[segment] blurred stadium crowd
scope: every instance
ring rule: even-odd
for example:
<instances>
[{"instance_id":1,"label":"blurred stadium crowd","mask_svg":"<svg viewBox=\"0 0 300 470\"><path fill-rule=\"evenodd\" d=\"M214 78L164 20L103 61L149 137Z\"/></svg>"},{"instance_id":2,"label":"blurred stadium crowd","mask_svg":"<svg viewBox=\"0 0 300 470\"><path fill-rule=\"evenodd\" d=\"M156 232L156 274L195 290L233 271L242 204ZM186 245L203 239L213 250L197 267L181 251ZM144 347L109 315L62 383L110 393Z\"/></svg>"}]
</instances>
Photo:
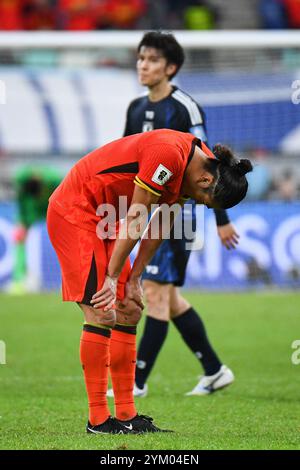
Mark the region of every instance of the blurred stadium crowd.
<instances>
[{"instance_id":1,"label":"blurred stadium crowd","mask_svg":"<svg viewBox=\"0 0 300 470\"><path fill-rule=\"evenodd\" d=\"M267 155L263 152L257 150L250 155L250 157L255 166L252 174L248 176L249 186L249 191L247 197L247 201L276 200L290 202L296 200L300 200L300 181L298 175L293 172L293 165L290 163L283 168L280 174L272 174L271 168L265 164L265 160L268 160Z\"/></svg>"},{"instance_id":2,"label":"blurred stadium crowd","mask_svg":"<svg viewBox=\"0 0 300 470\"><path fill-rule=\"evenodd\" d=\"M271 29L300 28L300 0L166 0L162 1L158 0L0 0L0 30L92 30L115 29L140 29L159 28L200 30L219 29L258 29L262 28Z\"/></svg>"}]
</instances>

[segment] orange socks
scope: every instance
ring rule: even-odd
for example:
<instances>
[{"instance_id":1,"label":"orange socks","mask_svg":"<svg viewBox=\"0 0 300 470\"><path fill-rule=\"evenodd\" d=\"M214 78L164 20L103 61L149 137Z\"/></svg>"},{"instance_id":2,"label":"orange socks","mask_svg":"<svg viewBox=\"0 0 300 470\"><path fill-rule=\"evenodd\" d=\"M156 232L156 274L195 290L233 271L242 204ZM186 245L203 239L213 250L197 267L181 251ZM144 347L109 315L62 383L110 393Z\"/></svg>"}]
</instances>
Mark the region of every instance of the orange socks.
<instances>
[{"instance_id":1,"label":"orange socks","mask_svg":"<svg viewBox=\"0 0 300 470\"><path fill-rule=\"evenodd\" d=\"M129 326L117 325L113 331L86 324L84 325L80 343L80 359L82 364L89 404L89 420L92 425L97 425L103 423L111 415L108 405L106 395L108 383L108 371L109 365L115 400L115 414L117 419L124 420L128 420L136 416L137 412L134 404L133 391L135 379L136 353L136 327Z\"/></svg>"},{"instance_id":2,"label":"orange socks","mask_svg":"<svg viewBox=\"0 0 300 470\"><path fill-rule=\"evenodd\" d=\"M108 383L109 355L110 336L111 334L110 330L96 327L87 324L84 325L80 343L80 358L83 369L89 405L89 420L92 425L97 425L103 423L111 415L108 405L106 395Z\"/></svg>"},{"instance_id":3,"label":"orange socks","mask_svg":"<svg viewBox=\"0 0 300 470\"><path fill-rule=\"evenodd\" d=\"M136 355L136 326L125 326L117 324L112 331L110 347L110 373L113 387L115 404L115 414L117 419L122 420L129 420L136 416L137 413L134 402L133 391L135 379Z\"/></svg>"}]
</instances>

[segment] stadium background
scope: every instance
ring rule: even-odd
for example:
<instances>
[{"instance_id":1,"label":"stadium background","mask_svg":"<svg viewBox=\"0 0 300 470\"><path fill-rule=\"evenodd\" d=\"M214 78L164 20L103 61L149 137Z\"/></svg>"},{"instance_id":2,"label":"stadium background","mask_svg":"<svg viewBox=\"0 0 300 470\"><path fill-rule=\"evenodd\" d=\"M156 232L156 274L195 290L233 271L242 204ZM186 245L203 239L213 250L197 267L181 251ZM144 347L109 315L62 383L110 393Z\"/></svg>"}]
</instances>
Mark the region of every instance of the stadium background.
<instances>
[{"instance_id":1,"label":"stadium background","mask_svg":"<svg viewBox=\"0 0 300 470\"><path fill-rule=\"evenodd\" d=\"M292 345L299 332L300 247L300 35L300 5L298 0L225 0L190 1L98 0L11 0L0 2L0 268L1 310L0 339L7 344L7 364L0 369L1 394L0 403L1 448L118 448L172 449L227 448L299 448L298 416L299 362L291 363ZM252 158L256 170L249 178L250 190L246 201L229 212L241 235L240 247L230 253L220 246L211 210L199 211L198 237L204 236L204 249L192 253L187 275L188 297L204 318L208 329L226 362L232 366L237 378L233 388L206 401L187 403L182 395L194 385L199 369L173 330L150 382L151 395L141 406L143 412L158 415L166 427L170 427L170 415L180 434L173 437L150 437L142 442L113 440L87 441L82 432L82 421L86 411L80 366L76 354L81 322L72 305L63 305L58 294L60 278L58 265L42 222L32 227L27 241L28 289L35 295L19 296L8 295L13 263L13 230L17 215L12 181L16 170L25 164L52 165L64 174L86 151L122 135L126 108L130 100L143 91L138 85L135 70L135 46L146 28L172 29L185 48L186 63L175 82L200 102L207 116L209 141L211 145L219 141L229 144L238 154ZM176 354L176 368L170 367L174 362L174 350Z\"/></svg>"},{"instance_id":2,"label":"stadium background","mask_svg":"<svg viewBox=\"0 0 300 470\"><path fill-rule=\"evenodd\" d=\"M246 203L229 212L242 235L240 247L235 253L226 253L219 245L211 211L205 211L204 224L198 223L199 236L205 235L204 249L193 253L188 268L186 287L210 289L236 289L274 287L295 288L300 286L300 219L299 210L300 180L299 154L300 142L300 87L298 82L300 66L300 43L296 32L287 29L296 17L294 2L262 1L229 2L230 8L219 2L174 2L172 11L168 2L124 2L128 7L122 18L116 2L53 2L29 0L24 3L32 6L19 11L19 20L29 31L0 33L1 88L0 125L0 289L9 289L13 260L12 230L16 214L12 179L17 169L27 163L52 165L64 174L86 152L123 135L126 109L130 100L144 91L138 84L135 69L135 48L143 31L115 31L112 24L97 32L73 31L88 28L88 18L92 21L94 4L111 7L110 21L129 21L121 27L157 26L191 28L176 32L186 51L186 63L174 82L192 95L201 105L206 113L209 143L223 142L230 145L239 155L248 156L255 163L255 172L249 177L250 189ZM31 229L27 245L29 267L28 290L48 290L60 288L59 269L44 227L41 223ZM0 29L12 29L17 17L17 9L6 17L3 3ZM285 22L286 31L254 30L259 27L282 27L280 20ZM197 28L214 28L222 29L217 35L210 31L192 31ZM53 32L45 21L49 17L60 31ZM61 31L61 18L67 21L69 32ZM84 24L76 23L84 12L86 16ZM245 31L234 31L237 27L252 28ZM7 2L15 6L21 2ZM97 24L99 30L105 27Z\"/></svg>"}]
</instances>

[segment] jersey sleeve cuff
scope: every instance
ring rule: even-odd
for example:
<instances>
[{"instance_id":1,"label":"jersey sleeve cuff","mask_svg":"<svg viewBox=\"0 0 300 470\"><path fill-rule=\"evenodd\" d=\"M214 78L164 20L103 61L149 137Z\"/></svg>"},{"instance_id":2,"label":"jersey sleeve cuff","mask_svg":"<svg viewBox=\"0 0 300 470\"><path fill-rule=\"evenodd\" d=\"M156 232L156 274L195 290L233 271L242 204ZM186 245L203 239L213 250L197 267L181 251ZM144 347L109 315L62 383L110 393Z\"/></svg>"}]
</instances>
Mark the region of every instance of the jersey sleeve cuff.
<instances>
[{"instance_id":1,"label":"jersey sleeve cuff","mask_svg":"<svg viewBox=\"0 0 300 470\"><path fill-rule=\"evenodd\" d=\"M134 180L134 183L140 187L150 192L159 197L163 194L157 190L144 182L138 177L136 176Z\"/></svg>"},{"instance_id":2,"label":"jersey sleeve cuff","mask_svg":"<svg viewBox=\"0 0 300 470\"><path fill-rule=\"evenodd\" d=\"M217 226L221 226L226 225L229 223L230 223L230 219L225 209L214 209L214 211L216 219Z\"/></svg>"}]
</instances>

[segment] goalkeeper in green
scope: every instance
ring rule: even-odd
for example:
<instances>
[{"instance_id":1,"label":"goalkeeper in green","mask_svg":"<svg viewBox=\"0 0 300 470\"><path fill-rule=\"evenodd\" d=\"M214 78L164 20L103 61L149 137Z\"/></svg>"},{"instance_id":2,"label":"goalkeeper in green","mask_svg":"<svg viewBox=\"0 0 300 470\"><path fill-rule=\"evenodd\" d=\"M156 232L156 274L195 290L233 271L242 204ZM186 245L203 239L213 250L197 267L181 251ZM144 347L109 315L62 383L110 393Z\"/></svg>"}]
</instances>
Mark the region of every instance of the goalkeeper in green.
<instances>
[{"instance_id":1,"label":"goalkeeper in green","mask_svg":"<svg viewBox=\"0 0 300 470\"><path fill-rule=\"evenodd\" d=\"M16 227L13 233L14 249L14 264L11 288L10 293L22 293L26 291L27 272L26 247L26 240L29 229L36 223L46 220L46 216L49 198L52 193L60 183L62 178L60 174L54 168L47 166L39 166L27 165L19 168L14 177L14 184L16 196L17 210L17 222Z\"/></svg>"}]
</instances>

